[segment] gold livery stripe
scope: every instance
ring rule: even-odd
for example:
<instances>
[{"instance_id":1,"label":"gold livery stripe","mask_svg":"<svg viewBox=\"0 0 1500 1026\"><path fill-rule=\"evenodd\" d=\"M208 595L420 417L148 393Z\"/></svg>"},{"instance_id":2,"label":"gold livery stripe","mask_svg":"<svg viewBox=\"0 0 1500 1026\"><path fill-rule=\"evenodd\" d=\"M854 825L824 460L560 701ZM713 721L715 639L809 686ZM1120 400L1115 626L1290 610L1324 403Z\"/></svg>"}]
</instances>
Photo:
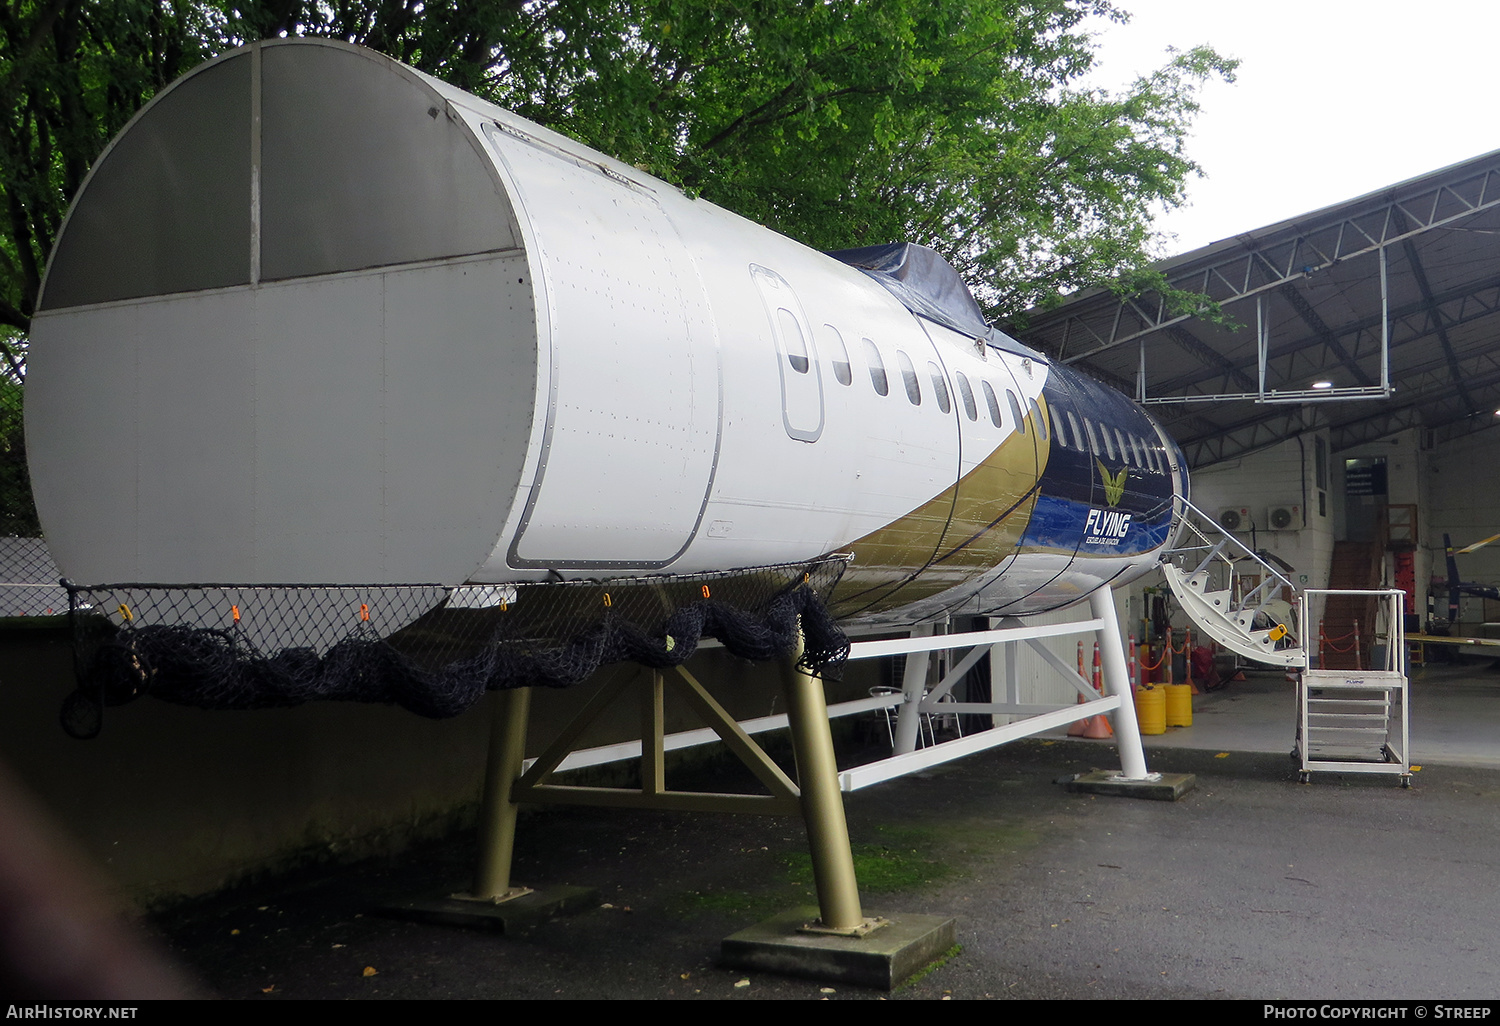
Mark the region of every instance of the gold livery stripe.
<instances>
[{"instance_id":1,"label":"gold livery stripe","mask_svg":"<svg viewBox=\"0 0 1500 1026\"><path fill-rule=\"evenodd\" d=\"M1015 551L1033 512L1051 446L1041 445L1029 415L1026 433L1013 432L963 478L910 513L856 541L850 548L855 557L832 598L835 615L844 616L892 608L934 595L973 578L976 572L995 566ZM1038 400L1044 417L1049 417L1044 400Z\"/></svg>"}]
</instances>

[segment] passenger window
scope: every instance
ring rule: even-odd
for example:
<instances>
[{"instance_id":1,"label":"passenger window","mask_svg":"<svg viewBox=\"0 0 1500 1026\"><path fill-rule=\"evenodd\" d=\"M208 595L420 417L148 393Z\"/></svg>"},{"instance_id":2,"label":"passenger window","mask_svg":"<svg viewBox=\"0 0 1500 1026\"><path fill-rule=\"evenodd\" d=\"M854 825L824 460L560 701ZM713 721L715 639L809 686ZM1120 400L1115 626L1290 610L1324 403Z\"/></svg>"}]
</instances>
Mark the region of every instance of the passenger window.
<instances>
[{"instance_id":1,"label":"passenger window","mask_svg":"<svg viewBox=\"0 0 1500 1026\"><path fill-rule=\"evenodd\" d=\"M1114 435L1117 442L1119 453L1119 458L1128 464L1129 462L1129 455L1124 436L1122 432L1118 429L1114 429Z\"/></svg>"},{"instance_id":2,"label":"passenger window","mask_svg":"<svg viewBox=\"0 0 1500 1026\"><path fill-rule=\"evenodd\" d=\"M1109 427L1102 424L1100 426L1100 432L1103 442L1104 450L1110 460L1114 460L1116 457L1114 446Z\"/></svg>"},{"instance_id":3,"label":"passenger window","mask_svg":"<svg viewBox=\"0 0 1500 1026\"><path fill-rule=\"evenodd\" d=\"M810 365L806 343L796 319L792 313L784 308L780 308L777 312L778 319L781 325L783 337L789 363L794 371L805 374L809 371Z\"/></svg>"},{"instance_id":4,"label":"passenger window","mask_svg":"<svg viewBox=\"0 0 1500 1026\"><path fill-rule=\"evenodd\" d=\"M966 415L970 421L977 421L978 415L976 401L970 384L966 376L961 372L956 372L957 386Z\"/></svg>"},{"instance_id":5,"label":"passenger window","mask_svg":"<svg viewBox=\"0 0 1500 1026\"><path fill-rule=\"evenodd\" d=\"M898 349L897 355L908 399L914 405L921 405L921 394L919 381L913 363L907 354Z\"/></svg>"},{"instance_id":6,"label":"passenger window","mask_svg":"<svg viewBox=\"0 0 1500 1026\"><path fill-rule=\"evenodd\" d=\"M1136 465L1142 469L1146 469L1147 465L1143 449L1140 441L1137 436L1132 435L1128 436Z\"/></svg>"},{"instance_id":7,"label":"passenger window","mask_svg":"<svg viewBox=\"0 0 1500 1026\"><path fill-rule=\"evenodd\" d=\"M868 365L873 389L879 396L886 396L889 392L889 386L885 368L878 348L872 340L866 338L862 340Z\"/></svg>"},{"instance_id":8,"label":"passenger window","mask_svg":"<svg viewBox=\"0 0 1500 1026\"><path fill-rule=\"evenodd\" d=\"M938 405L942 413L947 414L951 409L951 403L944 375L938 365L929 361L928 366Z\"/></svg>"},{"instance_id":9,"label":"passenger window","mask_svg":"<svg viewBox=\"0 0 1500 1026\"><path fill-rule=\"evenodd\" d=\"M1096 454L1103 451L1099 443L1092 423L1089 419L1085 417L1083 423L1086 430L1090 445L1091 450Z\"/></svg>"},{"instance_id":10,"label":"passenger window","mask_svg":"<svg viewBox=\"0 0 1500 1026\"><path fill-rule=\"evenodd\" d=\"M1018 430L1021 434L1025 434L1026 432L1022 410L1015 394L1010 390L1006 388L1007 399Z\"/></svg>"},{"instance_id":11,"label":"passenger window","mask_svg":"<svg viewBox=\"0 0 1500 1026\"><path fill-rule=\"evenodd\" d=\"M1088 452L1089 448L1085 442L1084 436L1077 417L1072 411L1068 411L1066 415L1067 420L1070 425L1072 430L1072 434L1076 447L1081 451Z\"/></svg>"},{"instance_id":12,"label":"passenger window","mask_svg":"<svg viewBox=\"0 0 1500 1026\"><path fill-rule=\"evenodd\" d=\"M849 386L852 382L852 372L847 349L841 336L837 329L831 324L824 324L825 335L829 342L827 351L830 355L834 374L837 381L842 385Z\"/></svg>"},{"instance_id":13,"label":"passenger window","mask_svg":"<svg viewBox=\"0 0 1500 1026\"><path fill-rule=\"evenodd\" d=\"M985 397L989 415L993 425L997 428L1003 428L1002 416L995 392L988 380L981 380L982 388Z\"/></svg>"},{"instance_id":14,"label":"passenger window","mask_svg":"<svg viewBox=\"0 0 1500 1026\"><path fill-rule=\"evenodd\" d=\"M1045 419L1035 399L1029 400L1029 409L1039 437L1043 441L1048 440L1048 433Z\"/></svg>"},{"instance_id":15,"label":"passenger window","mask_svg":"<svg viewBox=\"0 0 1500 1026\"><path fill-rule=\"evenodd\" d=\"M1060 445L1064 447L1077 447L1070 444L1066 429L1066 423L1063 414L1059 411L1054 411L1054 418L1052 422L1052 428L1054 436Z\"/></svg>"}]
</instances>

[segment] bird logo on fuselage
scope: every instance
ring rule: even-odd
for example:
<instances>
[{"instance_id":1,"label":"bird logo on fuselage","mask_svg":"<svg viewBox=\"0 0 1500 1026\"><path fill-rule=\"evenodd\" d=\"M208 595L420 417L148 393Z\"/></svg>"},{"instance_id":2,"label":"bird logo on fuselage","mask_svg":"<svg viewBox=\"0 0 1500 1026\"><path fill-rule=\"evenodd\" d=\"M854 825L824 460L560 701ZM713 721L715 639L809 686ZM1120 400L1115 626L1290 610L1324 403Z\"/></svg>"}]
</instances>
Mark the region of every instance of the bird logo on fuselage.
<instances>
[{"instance_id":1,"label":"bird logo on fuselage","mask_svg":"<svg viewBox=\"0 0 1500 1026\"><path fill-rule=\"evenodd\" d=\"M1131 513L1114 509L1090 508L1085 524L1084 541L1087 545L1119 547L1128 535L1132 517ZM1102 478L1107 507L1118 506L1123 496L1128 470L1125 465L1115 474L1111 474L1101 461L1096 460Z\"/></svg>"},{"instance_id":2,"label":"bird logo on fuselage","mask_svg":"<svg viewBox=\"0 0 1500 1026\"><path fill-rule=\"evenodd\" d=\"M1117 475L1112 475L1101 461L1096 460L1102 479L1107 506L1117 506L1123 495L1128 470L1128 466L1122 466Z\"/></svg>"}]
</instances>

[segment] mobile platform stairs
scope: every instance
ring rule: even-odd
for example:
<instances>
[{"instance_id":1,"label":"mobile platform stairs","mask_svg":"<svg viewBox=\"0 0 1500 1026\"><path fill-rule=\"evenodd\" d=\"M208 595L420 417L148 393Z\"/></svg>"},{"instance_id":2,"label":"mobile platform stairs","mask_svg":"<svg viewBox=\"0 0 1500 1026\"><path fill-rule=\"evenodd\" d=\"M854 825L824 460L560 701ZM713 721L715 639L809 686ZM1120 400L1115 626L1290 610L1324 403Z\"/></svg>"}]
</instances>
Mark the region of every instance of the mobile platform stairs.
<instances>
[{"instance_id":1,"label":"mobile platform stairs","mask_svg":"<svg viewBox=\"0 0 1500 1026\"><path fill-rule=\"evenodd\" d=\"M1299 779L1310 782L1313 771L1396 775L1403 786L1410 786L1408 679L1401 590L1303 589L1189 502L1184 501L1178 545L1164 554L1163 572L1170 589L1188 616L1220 645L1242 657L1296 673L1297 729L1292 756L1300 761ZM1385 647L1361 652L1357 636L1331 638L1324 629L1330 600L1374 597L1378 605L1377 622L1385 625ZM1354 655L1352 669L1326 667L1331 652ZM1348 652L1338 647L1344 640L1350 644ZM1286 601L1295 595L1295 607ZM1260 580L1247 587L1241 582Z\"/></svg>"}]
</instances>

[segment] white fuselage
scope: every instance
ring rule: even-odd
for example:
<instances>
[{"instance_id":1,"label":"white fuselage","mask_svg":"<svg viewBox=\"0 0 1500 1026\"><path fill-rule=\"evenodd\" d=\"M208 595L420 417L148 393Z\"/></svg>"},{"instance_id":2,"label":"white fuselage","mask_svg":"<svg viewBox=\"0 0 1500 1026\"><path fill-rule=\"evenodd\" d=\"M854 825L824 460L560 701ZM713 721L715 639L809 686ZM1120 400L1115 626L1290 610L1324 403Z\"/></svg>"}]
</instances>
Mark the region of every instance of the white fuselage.
<instances>
[{"instance_id":1,"label":"white fuselage","mask_svg":"<svg viewBox=\"0 0 1500 1026\"><path fill-rule=\"evenodd\" d=\"M35 322L26 414L38 503L60 567L80 582L473 583L721 570L795 562L851 550L859 587L915 577L965 529L986 542L966 547L918 592L891 587L861 614L924 603L936 610L985 587L990 609L1045 609L1154 562L1154 553L1023 552L1020 540L1049 456L1046 360L985 345L914 313L864 273L393 61L340 43L283 40L238 50L189 74L148 105L94 167L61 234ZM250 228L182 225L179 240L141 241L123 227L135 207L238 205L241 176ZM175 144L204 170L164 191L150 163ZM222 141L194 121L246 117L250 141ZM998 502L1006 541L985 525ZM1110 531L1130 521L1099 507ZM177 259L188 245L209 255Z\"/></svg>"}]
</instances>

